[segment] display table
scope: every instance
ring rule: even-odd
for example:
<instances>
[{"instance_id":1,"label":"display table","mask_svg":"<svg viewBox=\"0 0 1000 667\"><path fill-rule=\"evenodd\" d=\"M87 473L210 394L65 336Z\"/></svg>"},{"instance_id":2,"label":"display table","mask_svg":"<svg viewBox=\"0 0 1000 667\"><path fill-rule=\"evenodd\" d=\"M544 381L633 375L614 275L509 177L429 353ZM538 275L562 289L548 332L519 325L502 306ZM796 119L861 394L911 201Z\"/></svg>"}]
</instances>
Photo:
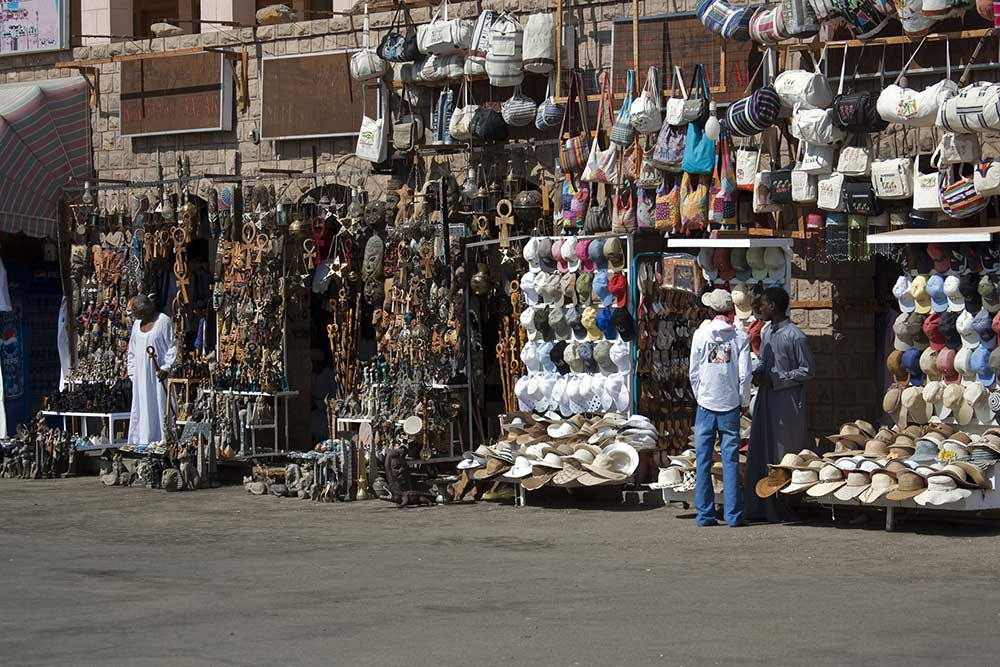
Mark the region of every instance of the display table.
<instances>
[{"instance_id":1,"label":"display table","mask_svg":"<svg viewBox=\"0 0 1000 667\"><path fill-rule=\"evenodd\" d=\"M288 400L299 395L299 391L284 391L272 393L213 389L204 389L205 393L212 395L216 394L251 398L264 397L272 402L274 419L273 423L256 425L242 424L243 428L250 433L250 441L249 454L256 455L257 451L256 435L258 431L271 430L273 434L274 452L288 451L289 433ZM279 401L284 403L284 430L279 430ZM241 437L239 454L244 457L247 453L245 439ZM284 437L284 448L280 446L282 433Z\"/></svg>"},{"instance_id":2,"label":"display table","mask_svg":"<svg viewBox=\"0 0 1000 667\"><path fill-rule=\"evenodd\" d=\"M43 417L62 418L62 430L67 433L77 433L75 427L70 428L69 420L81 419L78 435L86 439L89 435L88 428L88 419L100 419L102 423L102 428L106 425L110 445L106 447L95 446L79 447L75 450L81 452L102 450L109 448L115 448L126 443L126 438L114 439L114 426L116 422L126 422L125 432L127 436L128 427L127 423L130 418L130 412L100 413L78 412L42 411Z\"/></svg>"}]
</instances>

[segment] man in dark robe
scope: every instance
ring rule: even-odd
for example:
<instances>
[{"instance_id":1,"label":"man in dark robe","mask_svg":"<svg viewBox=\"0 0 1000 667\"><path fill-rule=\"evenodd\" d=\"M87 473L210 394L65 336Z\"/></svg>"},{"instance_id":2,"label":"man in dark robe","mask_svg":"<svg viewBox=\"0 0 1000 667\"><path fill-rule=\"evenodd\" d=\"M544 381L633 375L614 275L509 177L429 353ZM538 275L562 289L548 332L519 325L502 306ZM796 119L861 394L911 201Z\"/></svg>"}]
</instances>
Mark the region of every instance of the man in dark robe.
<instances>
[{"instance_id":1,"label":"man in dark robe","mask_svg":"<svg viewBox=\"0 0 1000 667\"><path fill-rule=\"evenodd\" d=\"M815 376L815 363L805 334L786 317L790 298L781 287L771 287L765 290L760 302L759 319L768 323L763 330L759 364L753 375L758 388L752 415L752 422L746 474L746 519L753 521L781 522L795 520L785 497L778 492L766 499L759 498L755 491L756 482L768 475L768 464L777 464L786 453L796 453L809 446L807 407L805 403L805 383Z\"/></svg>"}]
</instances>

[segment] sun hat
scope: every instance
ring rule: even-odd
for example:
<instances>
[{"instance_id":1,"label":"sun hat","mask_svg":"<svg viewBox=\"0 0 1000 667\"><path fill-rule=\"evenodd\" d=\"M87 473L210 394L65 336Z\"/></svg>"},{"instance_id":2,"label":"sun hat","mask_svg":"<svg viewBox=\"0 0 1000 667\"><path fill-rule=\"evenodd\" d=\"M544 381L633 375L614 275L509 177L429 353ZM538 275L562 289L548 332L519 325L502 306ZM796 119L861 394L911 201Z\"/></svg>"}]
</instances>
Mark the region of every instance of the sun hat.
<instances>
[{"instance_id":1,"label":"sun hat","mask_svg":"<svg viewBox=\"0 0 1000 667\"><path fill-rule=\"evenodd\" d=\"M998 289L996 276L985 274L980 279L977 288L982 301L983 308L989 315L994 315L1000 312L1000 298L998 298Z\"/></svg>"},{"instance_id":2,"label":"sun hat","mask_svg":"<svg viewBox=\"0 0 1000 667\"><path fill-rule=\"evenodd\" d=\"M870 486L857 497L863 503L870 504L875 502L886 494L897 488L897 474L887 469L883 468L872 472Z\"/></svg>"},{"instance_id":3,"label":"sun hat","mask_svg":"<svg viewBox=\"0 0 1000 667\"><path fill-rule=\"evenodd\" d=\"M931 300L926 290L927 280L924 275L918 275L911 281L911 293L915 302L915 308L914 312L921 314L926 314L931 312Z\"/></svg>"},{"instance_id":4,"label":"sun hat","mask_svg":"<svg viewBox=\"0 0 1000 667\"><path fill-rule=\"evenodd\" d=\"M535 237L531 237L525 244L522 250L522 255L529 266L529 270L536 273L541 270L539 259L539 251L538 247L539 243L539 239Z\"/></svg>"},{"instance_id":5,"label":"sun hat","mask_svg":"<svg viewBox=\"0 0 1000 667\"><path fill-rule=\"evenodd\" d=\"M938 506L960 501L969 497L973 492L967 488L960 488L956 480L952 476L941 474L933 474L927 477L927 489L912 498L916 503L922 506L929 505Z\"/></svg>"},{"instance_id":6,"label":"sun hat","mask_svg":"<svg viewBox=\"0 0 1000 667\"><path fill-rule=\"evenodd\" d=\"M607 307L603 307L598 310L595 320L596 325L602 332L604 337L608 340L613 340L617 339L618 335L612 319L612 309Z\"/></svg>"},{"instance_id":7,"label":"sun hat","mask_svg":"<svg viewBox=\"0 0 1000 667\"><path fill-rule=\"evenodd\" d=\"M897 280L892 291L899 304L899 308L902 313L909 313L914 311L916 305L910 292L911 282L907 276L901 275ZM928 282L928 292L930 292L930 285Z\"/></svg>"},{"instance_id":8,"label":"sun hat","mask_svg":"<svg viewBox=\"0 0 1000 667\"><path fill-rule=\"evenodd\" d=\"M923 476L911 470L907 470L897 472L897 483L896 488L891 490L885 495L885 499L891 501L902 501L911 499L924 492L927 487L927 481Z\"/></svg>"},{"instance_id":9,"label":"sun hat","mask_svg":"<svg viewBox=\"0 0 1000 667\"><path fill-rule=\"evenodd\" d=\"M627 444L616 442L603 447L602 454L609 457L614 461L616 468L622 471L627 475L631 475L635 472L639 465L640 460L638 451L633 447Z\"/></svg>"},{"instance_id":10,"label":"sun hat","mask_svg":"<svg viewBox=\"0 0 1000 667\"><path fill-rule=\"evenodd\" d=\"M730 262L735 272L734 279L740 282L746 282L752 279L752 275L749 264L747 260L747 254L748 250L745 248L732 248L730 254Z\"/></svg>"},{"instance_id":11,"label":"sun hat","mask_svg":"<svg viewBox=\"0 0 1000 667\"><path fill-rule=\"evenodd\" d=\"M854 422L849 422L841 425L838 434L826 436L826 439L835 444L845 440L855 444L860 447L864 446L869 439L874 438L876 432L873 426L869 423L862 420L857 420Z\"/></svg>"},{"instance_id":12,"label":"sun hat","mask_svg":"<svg viewBox=\"0 0 1000 667\"><path fill-rule=\"evenodd\" d=\"M941 313L947 311L949 303L947 296L944 291L944 277L938 274L928 277L926 291L931 300L931 308L934 313ZM902 301L900 305L902 310ZM909 284L909 279L906 283ZM910 295L911 299L912 302L912 295Z\"/></svg>"},{"instance_id":13,"label":"sun hat","mask_svg":"<svg viewBox=\"0 0 1000 667\"><path fill-rule=\"evenodd\" d=\"M768 464L769 469L779 468L791 470L806 467L806 462L799 454L787 453L783 455L783 456L779 464Z\"/></svg>"},{"instance_id":14,"label":"sun hat","mask_svg":"<svg viewBox=\"0 0 1000 667\"><path fill-rule=\"evenodd\" d=\"M730 293L721 289L715 289L702 295L701 299L702 304L716 312L721 314L725 314L733 311L733 300Z\"/></svg>"},{"instance_id":15,"label":"sun hat","mask_svg":"<svg viewBox=\"0 0 1000 667\"><path fill-rule=\"evenodd\" d=\"M961 282L958 276L950 275L944 280L944 290L949 303L948 312L961 312L965 310L965 299L960 289Z\"/></svg>"},{"instance_id":16,"label":"sun hat","mask_svg":"<svg viewBox=\"0 0 1000 667\"><path fill-rule=\"evenodd\" d=\"M579 482L586 486L596 486L611 481L620 481L629 476L625 471L625 463L606 454L602 453L601 455L596 456L594 462L583 464L583 467L587 472L579 478Z\"/></svg>"},{"instance_id":17,"label":"sun hat","mask_svg":"<svg viewBox=\"0 0 1000 667\"><path fill-rule=\"evenodd\" d=\"M628 283L623 273L612 273L608 279L608 289L613 298L613 305L618 308L622 308L626 305L628 297Z\"/></svg>"},{"instance_id":18,"label":"sun hat","mask_svg":"<svg viewBox=\"0 0 1000 667\"><path fill-rule=\"evenodd\" d=\"M604 243L599 239L592 239L588 247L588 253L594 265L595 269L608 269L608 263L604 251Z\"/></svg>"},{"instance_id":19,"label":"sun hat","mask_svg":"<svg viewBox=\"0 0 1000 667\"><path fill-rule=\"evenodd\" d=\"M594 263L589 254L589 247L591 243L591 239L578 239L575 246L575 251L577 256L580 261L580 265L583 271L588 272L592 272L594 269Z\"/></svg>"},{"instance_id":20,"label":"sun hat","mask_svg":"<svg viewBox=\"0 0 1000 667\"><path fill-rule=\"evenodd\" d=\"M811 468L793 470L790 483L780 490L781 493L791 495L802 493L811 487L819 483L819 479L818 470Z\"/></svg>"},{"instance_id":21,"label":"sun hat","mask_svg":"<svg viewBox=\"0 0 1000 667\"><path fill-rule=\"evenodd\" d=\"M845 477L843 471L835 465L826 465L819 469L818 476L818 482L806 490L806 494L811 497L823 497L835 491L846 483Z\"/></svg>"},{"instance_id":22,"label":"sun hat","mask_svg":"<svg viewBox=\"0 0 1000 667\"><path fill-rule=\"evenodd\" d=\"M532 463L526 456L517 456L512 467L506 474L508 477L519 478L529 477L532 473Z\"/></svg>"},{"instance_id":23,"label":"sun hat","mask_svg":"<svg viewBox=\"0 0 1000 667\"><path fill-rule=\"evenodd\" d=\"M486 465L486 458L474 452L464 452L462 461L459 462L456 467L461 470L477 469Z\"/></svg>"},{"instance_id":24,"label":"sun hat","mask_svg":"<svg viewBox=\"0 0 1000 667\"><path fill-rule=\"evenodd\" d=\"M936 434L941 437L942 440L952 436L956 431L956 429L950 425L937 421L932 421L927 424L925 436L923 437L932 437Z\"/></svg>"},{"instance_id":25,"label":"sun hat","mask_svg":"<svg viewBox=\"0 0 1000 667\"><path fill-rule=\"evenodd\" d=\"M773 467L769 472L767 476L760 479L755 486L755 491L760 498L767 498L772 496L791 482L793 471L788 469Z\"/></svg>"},{"instance_id":26,"label":"sun hat","mask_svg":"<svg viewBox=\"0 0 1000 667\"><path fill-rule=\"evenodd\" d=\"M620 240L616 237L610 237L604 243L604 254L607 260L608 268L614 271L623 271L625 267L625 256L622 249Z\"/></svg>"},{"instance_id":27,"label":"sun hat","mask_svg":"<svg viewBox=\"0 0 1000 667\"><path fill-rule=\"evenodd\" d=\"M485 480L494 478L504 474L512 468L512 461L507 461L503 459L494 457L487 458L486 466L476 469L472 477L477 480Z\"/></svg>"},{"instance_id":28,"label":"sun hat","mask_svg":"<svg viewBox=\"0 0 1000 667\"><path fill-rule=\"evenodd\" d=\"M556 474L558 470L543 467L533 466L531 476L521 479L521 485L526 490L533 491L544 486L550 482Z\"/></svg>"},{"instance_id":29,"label":"sun hat","mask_svg":"<svg viewBox=\"0 0 1000 667\"><path fill-rule=\"evenodd\" d=\"M758 282L768 278L768 269L764 257L764 248L758 247L754 247L747 250L747 261L750 267L752 279Z\"/></svg>"},{"instance_id":30,"label":"sun hat","mask_svg":"<svg viewBox=\"0 0 1000 667\"><path fill-rule=\"evenodd\" d=\"M857 453L866 458L875 459L887 456L889 452L889 445L881 440L871 439L866 442L863 450Z\"/></svg>"},{"instance_id":31,"label":"sun hat","mask_svg":"<svg viewBox=\"0 0 1000 667\"><path fill-rule=\"evenodd\" d=\"M843 501L848 501L856 498L868 488L871 482L869 473L863 471L861 469L848 471L844 485L834 491L833 495L837 499Z\"/></svg>"},{"instance_id":32,"label":"sun hat","mask_svg":"<svg viewBox=\"0 0 1000 667\"><path fill-rule=\"evenodd\" d=\"M649 489L657 490L671 488L678 485L683 482L683 472L681 468L674 466L659 469L656 482L647 485Z\"/></svg>"},{"instance_id":33,"label":"sun hat","mask_svg":"<svg viewBox=\"0 0 1000 667\"><path fill-rule=\"evenodd\" d=\"M593 281L593 293L598 299L601 305L605 307L610 306L614 298L609 289L609 276L607 270L600 270L595 273Z\"/></svg>"}]
</instances>

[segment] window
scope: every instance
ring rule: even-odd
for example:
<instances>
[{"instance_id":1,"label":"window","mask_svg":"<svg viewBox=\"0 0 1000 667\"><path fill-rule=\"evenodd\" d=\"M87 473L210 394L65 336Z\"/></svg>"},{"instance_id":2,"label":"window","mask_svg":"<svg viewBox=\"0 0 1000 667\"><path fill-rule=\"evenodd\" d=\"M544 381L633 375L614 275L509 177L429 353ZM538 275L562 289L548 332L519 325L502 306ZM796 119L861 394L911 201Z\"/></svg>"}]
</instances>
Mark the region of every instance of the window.
<instances>
[{"instance_id":1,"label":"window","mask_svg":"<svg viewBox=\"0 0 1000 667\"><path fill-rule=\"evenodd\" d=\"M133 0L133 30L132 34L136 37L151 37L150 28L153 24L165 20L169 20L188 33L195 33L200 32L200 0Z\"/></svg>"}]
</instances>

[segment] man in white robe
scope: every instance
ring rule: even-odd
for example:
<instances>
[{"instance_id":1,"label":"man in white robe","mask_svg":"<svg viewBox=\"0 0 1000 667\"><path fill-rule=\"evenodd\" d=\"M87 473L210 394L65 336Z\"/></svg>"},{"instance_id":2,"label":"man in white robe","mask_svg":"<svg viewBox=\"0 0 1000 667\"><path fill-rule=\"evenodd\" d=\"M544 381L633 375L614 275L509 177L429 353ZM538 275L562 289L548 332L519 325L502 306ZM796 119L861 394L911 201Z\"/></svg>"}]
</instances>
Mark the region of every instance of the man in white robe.
<instances>
[{"instance_id":1,"label":"man in white robe","mask_svg":"<svg viewBox=\"0 0 1000 667\"><path fill-rule=\"evenodd\" d=\"M132 383L132 399L128 443L143 445L163 440L163 420L167 407L166 389L163 383L176 358L176 348L172 321L167 315L157 312L149 298L143 295L132 298L131 309L134 319L128 349L128 373ZM156 364L147 351L150 346L156 351Z\"/></svg>"}]
</instances>

